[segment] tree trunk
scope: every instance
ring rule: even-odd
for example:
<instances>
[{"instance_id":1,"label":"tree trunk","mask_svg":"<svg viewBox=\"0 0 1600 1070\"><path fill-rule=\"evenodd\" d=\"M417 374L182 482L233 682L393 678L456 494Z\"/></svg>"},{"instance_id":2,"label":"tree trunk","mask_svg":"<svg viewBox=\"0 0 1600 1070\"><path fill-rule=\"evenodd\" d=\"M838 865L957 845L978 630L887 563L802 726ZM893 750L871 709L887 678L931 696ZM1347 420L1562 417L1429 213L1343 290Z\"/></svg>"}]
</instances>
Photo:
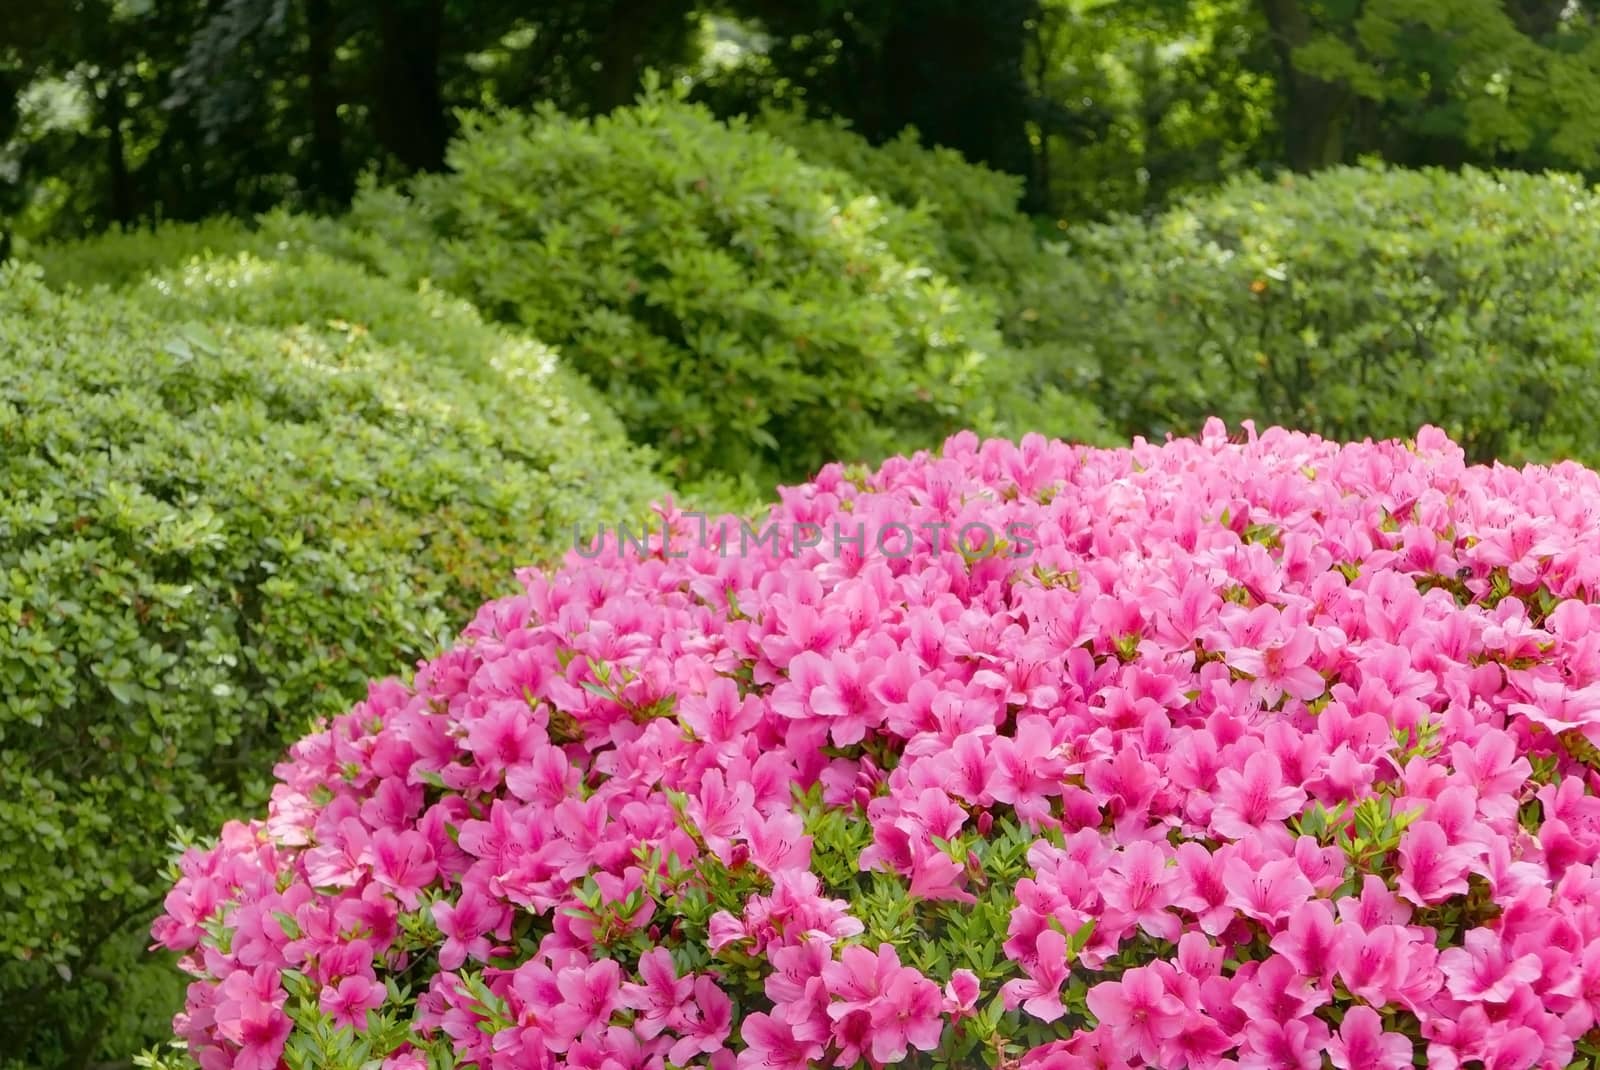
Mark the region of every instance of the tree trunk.
<instances>
[{"instance_id":1,"label":"tree trunk","mask_svg":"<svg viewBox=\"0 0 1600 1070\"><path fill-rule=\"evenodd\" d=\"M443 27L443 0L386 0L378 6L379 45L376 126L380 142L407 170L437 171L443 169L449 133L443 101L440 72L440 38Z\"/></svg>"},{"instance_id":2,"label":"tree trunk","mask_svg":"<svg viewBox=\"0 0 1600 1070\"><path fill-rule=\"evenodd\" d=\"M0 264L8 259L12 248L13 238L8 222L23 205L28 155L24 152L21 162L21 171L14 182L0 181ZM20 117L18 103L24 84L21 74L0 68L0 145L9 142L14 135Z\"/></svg>"},{"instance_id":3,"label":"tree trunk","mask_svg":"<svg viewBox=\"0 0 1600 1070\"><path fill-rule=\"evenodd\" d=\"M1541 42L1557 32L1561 25L1562 17L1569 5L1569 0L1507 0L1507 13L1521 32L1536 41Z\"/></svg>"},{"instance_id":4,"label":"tree trunk","mask_svg":"<svg viewBox=\"0 0 1600 1070\"><path fill-rule=\"evenodd\" d=\"M1053 191L1053 177L1050 155L1050 132L1041 121L1038 126L1037 145L1029 138L1029 146L1032 158L1027 185L1029 207L1035 211L1053 210L1055 206ZM1042 9L1031 22L1027 45L1031 50L1035 65L1032 85L1028 87L1028 98L1033 100L1048 81L1050 55L1044 37L1044 13Z\"/></svg>"},{"instance_id":5,"label":"tree trunk","mask_svg":"<svg viewBox=\"0 0 1600 1070\"><path fill-rule=\"evenodd\" d=\"M606 22L596 35L595 41L600 69L597 76L593 105L597 113L604 113L631 104L639 86L646 48L658 4L655 0L618 0L607 14Z\"/></svg>"},{"instance_id":6,"label":"tree trunk","mask_svg":"<svg viewBox=\"0 0 1600 1070\"><path fill-rule=\"evenodd\" d=\"M926 141L957 149L969 159L1029 180L1031 202L1043 202L1027 132L1029 90L1024 68L1029 20L1037 16L1037 0L988 0L980 5L966 0L896 0L883 45L889 135L908 125L916 126Z\"/></svg>"},{"instance_id":7,"label":"tree trunk","mask_svg":"<svg viewBox=\"0 0 1600 1070\"><path fill-rule=\"evenodd\" d=\"M126 111L122 88L118 75L113 74L106 85L103 102L105 128L107 132L106 149L107 154L108 204L111 220L125 226L134 221L136 210L132 178L127 162L123 126Z\"/></svg>"},{"instance_id":8,"label":"tree trunk","mask_svg":"<svg viewBox=\"0 0 1600 1070\"><path fill-rule=\"evenodd\" d=\"M1348 88L1307 75L1294 62L1294 51L1309 43L1312 36L1311 19L1300 0L1262 0L1273 49L1279 60L1281 123L1284 133L1286 159L1295 171L1308 172L1343 162L1346 154L1346 127L1354 98Z\"/></svg>"},{"instance_id":9,"label":"tree trunk","mask_svg":"<svg viewBox=\"0 0 1600 1070\"><path fill-rule=\"evenodd\" d=\"M344 157L343 134L338 113L339 102L333 82L333 66L337 40L337 24L331 0L306 0L304 11L308 43L305 68L312 138L311 149L311 186L320 197L337 206L342 206L350 200L352 185Z\"/></svg>"}]
</instances>

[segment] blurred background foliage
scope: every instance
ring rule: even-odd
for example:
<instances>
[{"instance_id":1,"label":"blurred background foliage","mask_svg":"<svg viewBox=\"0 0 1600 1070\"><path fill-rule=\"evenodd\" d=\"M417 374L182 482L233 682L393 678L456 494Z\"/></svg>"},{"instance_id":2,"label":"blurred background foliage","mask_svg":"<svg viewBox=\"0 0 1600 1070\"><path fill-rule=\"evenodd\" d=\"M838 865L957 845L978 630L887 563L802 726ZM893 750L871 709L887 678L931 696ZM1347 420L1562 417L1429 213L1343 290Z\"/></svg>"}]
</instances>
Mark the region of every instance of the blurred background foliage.
<instances>
[{"instance_id":1,"label":"blurred background foliage","mask_svg":"<svg viewBox=\"0 0 1600 1070\"><path fill-rule=\"evenodd\" d=\"M1397 164L1593 171L1600 163L1600 47L1595 4L1578 0L1002 0L585 0L537 6L497 0L47 0L10 6L0 25L0 211L6 243L95 232L115 224L252 214L276 206L327 211L347 203L363 173L387 179L442 169L461 111L552 105L573 116L602 114L633 99L648 68L689 87L723 116L777 103L845 121L874 145L914 128L925 141L1023 179L1029 212L1068 223L1121 211L1156 211L1175 197L1243 172L1305 171L1373 156Z\"/></svg>"}]
</instances>

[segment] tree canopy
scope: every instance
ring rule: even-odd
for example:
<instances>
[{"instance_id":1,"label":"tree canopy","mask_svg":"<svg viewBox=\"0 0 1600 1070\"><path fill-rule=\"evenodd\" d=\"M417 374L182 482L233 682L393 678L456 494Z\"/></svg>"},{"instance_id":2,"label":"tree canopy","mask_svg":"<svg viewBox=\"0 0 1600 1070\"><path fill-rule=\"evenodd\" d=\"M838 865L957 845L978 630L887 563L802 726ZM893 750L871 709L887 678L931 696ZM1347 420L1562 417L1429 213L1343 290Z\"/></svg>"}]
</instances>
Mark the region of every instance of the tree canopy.
<instances>
[{"instance_id":1,"label":"tree canopy","mask_svg":"<svg viewBox=\"0 0 1600 1070\"><path fill-rule=\"evenodd\" d=\"M153 220L345 205L363 173L388 178L441 169L459 111L553 105L575 115L597 115L632 100L649 68L686 83L721 113L752 112L775 100L847 121L873 144L914 128L924 140L1025 179L1028 209L1069 218L1158 209L1175 197L1242 171L1312 170L1372 156L1400 164L1592 171L1600 167L1600 43L1594 3L1552 0L1006 0L978 5L958 1L584 0L535 8L500 0L69 0L14 7L0 27L0 240L67 236Z\"/></svg>"}]
</instances>

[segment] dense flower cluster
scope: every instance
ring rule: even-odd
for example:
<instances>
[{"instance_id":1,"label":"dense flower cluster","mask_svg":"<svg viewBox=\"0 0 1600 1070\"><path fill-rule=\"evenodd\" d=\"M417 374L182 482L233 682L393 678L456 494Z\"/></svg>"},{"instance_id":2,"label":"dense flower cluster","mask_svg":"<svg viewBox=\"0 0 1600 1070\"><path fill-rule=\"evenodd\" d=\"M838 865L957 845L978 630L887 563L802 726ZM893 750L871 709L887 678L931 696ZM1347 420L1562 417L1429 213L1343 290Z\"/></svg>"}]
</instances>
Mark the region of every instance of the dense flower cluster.
<instances>
[{"instance_id":1,"label":"dense flower cluster","mask_svg":"<svg viewBox=\"0 0 1600 1070\"><path fill-rule=\"evenodd\" d=\"M917 553L832 542L746 555L662 544L522 576L525 593L485 606L457 646L298 744L281 767L267 820L227 826L218 846L190 851L153 934L196 978L177 1028L203 1067L436 1066L805 1070L809 1066L1232 1067L1355 1068L1563 1067L1594 1052L1600 992L1600 605L1600 477L1582 468L1471 467L1436 429L1402 442L1341 446L1278 430L1230 437L1214 422L1200 438L1105 452L1029 438L1018 445L955 437L940 456L891 460L874 474L835 467L781 496L772 523L908 525ZM1027 544L956 547L956 532L967 524L1029 532Z\"/></svg>"}]
</instances>

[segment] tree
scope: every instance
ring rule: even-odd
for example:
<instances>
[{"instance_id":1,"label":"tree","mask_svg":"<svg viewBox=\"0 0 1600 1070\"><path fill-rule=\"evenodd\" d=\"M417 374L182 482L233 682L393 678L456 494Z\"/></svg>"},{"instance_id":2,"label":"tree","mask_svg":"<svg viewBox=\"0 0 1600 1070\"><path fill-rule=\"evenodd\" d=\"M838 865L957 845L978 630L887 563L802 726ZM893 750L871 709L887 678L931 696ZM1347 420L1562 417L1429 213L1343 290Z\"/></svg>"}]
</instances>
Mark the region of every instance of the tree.
<instances>
[{"instance_id":1,"label":"tree","mask_svg":"<svg viewBox=\"0 0 1600 1070\"><path fill-rule=\"evenodd\" d=\"M1268 166L1277 152L1276 84L1265 25L1252 0L1045 0L1033 31L1028 64L1038 162L1052 211L1069 219L1092 218L1116 211L1141 211L1158 208L1182 192L1216 184L1232 174Z\"/></svg>"},{"instance_id":2,"label":"tree","mask_svg":"<svg viewBox=\"0 0 1600 1070\"><path fill-rule=\"evenodd\" d=\"M348 203L356 174L367 170L387 179L442 168L458 108L523 107L547 100L572 113L593 114L630 101L646 68L676 69L696 42L696 0L592 0L533 9L512 0L71 0L63 4L31 4L0 22L0 211L16 215L45 175L64 191L50 217L33 223L33 236L70 235L143 220L200 218L217 214L252 214L277 205L335 211ZM52 133L48 145L31 140L18 102L31 86L54 80L80 98L87 118L76 129Z\"/></svg>"},{"instance_id":3,"label":"tree","mask_svg":"<svg viewBox=\"0 0 1600 1070\"><path fill-rule=\"evenodd\" d=\"M1262 0L1283 68L1288 160L1293 167L1307 170L1372 152L1405 165L1491 163L1538 170L1549 167L1591 169L1600 164L1600 118L1592 104L1600 95L1600 45L1592 5L1534 0L1372 0L1360 5L1313 4L1303 0Z\"/></svg>"},{"instance_id":4,"label":"tree","mask_svg":"<svg viewBox=\"0 0 1600 1070\"><path fill-rule=\"evenodd\" d=\"M754 86L755 95L767 95L779 81L797 87L809 112L848 118L859 133L879 144L910 127L930 143L957 149L971 160L1030 179L1030 203L1043 205L1028 137L1031 95L1024 69L1032 23L1039 14L1039 0L994 0L976 5L965 0L876 0L855 5L826 0L797 4L782 0L745 0L730 5L738 15L759 20L772 42L764 59L770 78ZM747 97L735 107L748 107L757 102Z\"/></svg>"}]
</instances>

